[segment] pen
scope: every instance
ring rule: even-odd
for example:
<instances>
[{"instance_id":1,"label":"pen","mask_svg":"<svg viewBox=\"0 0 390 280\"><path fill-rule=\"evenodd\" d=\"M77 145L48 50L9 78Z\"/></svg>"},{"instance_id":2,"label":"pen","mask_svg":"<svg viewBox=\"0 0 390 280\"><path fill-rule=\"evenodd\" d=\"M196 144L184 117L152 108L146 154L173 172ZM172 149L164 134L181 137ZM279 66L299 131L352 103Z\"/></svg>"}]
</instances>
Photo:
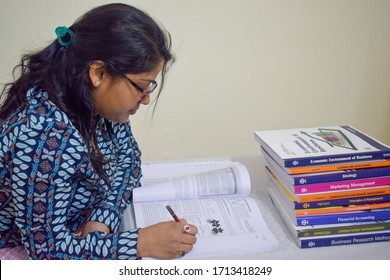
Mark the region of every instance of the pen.
<instances>
[{"instance_id":1,"label":"pen","mask_svg":"<svg viewBox=\"0 0 390 280\"><path fill-rule=\"evenodd\" d=\"M180 222L180 220L176 214L175 214L173 210L170 206L171 205L167 205L166 207L169 212L172 216L176 222Z\"/></svg>"},{"instance_id":2,"label":"pen","mask_svg":"<svg viewBox=\"0 0 390 280\"><path fill-rule=\"evenodd\" d=\"M181 222L180 220L173 210L170 206L171 205L167 205L166 207L169 212L176 222ZM189 233L191 229L191 228L187 223L183 228L183 233ZM179 257L184 257L186 254L187 253L183 251L179 251Z\"/></svg>"}]
</instances>

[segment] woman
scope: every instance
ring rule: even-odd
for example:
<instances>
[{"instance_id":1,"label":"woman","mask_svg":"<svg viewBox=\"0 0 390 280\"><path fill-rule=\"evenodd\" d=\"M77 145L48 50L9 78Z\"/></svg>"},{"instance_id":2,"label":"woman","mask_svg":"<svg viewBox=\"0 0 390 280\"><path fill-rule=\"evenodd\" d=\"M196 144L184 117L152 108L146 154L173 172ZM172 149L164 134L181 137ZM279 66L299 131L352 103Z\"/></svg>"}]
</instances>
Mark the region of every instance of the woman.
<instances>
[{"instance_id":1,"label":"woman","mask_svg":"<svg viewBox=\"0 0 390 280\"><path fill-rule=\"evenodd\" d=\"M118 232L123 212L130 202L133 188L140 186L141 171L140 152L131 131L129 116L135 114L140 106L150 104L150 95L157 87L156 77L161 73L161 84L157 97L161 92L167 67L173 61L169 38L147 14L133 7L123 4L108 4L91 10L69 27L56 28L57 39L43 50L23 57L19 67L21 74L15 82L4 86L0 114L0 249L23 245L29 258L34 259L134 259L143 257L166 258L180 257L191 250L196 240L197 227L185 225L184 219L179 223L172 221L126 232Z\"/></svg>"}]
</instances>

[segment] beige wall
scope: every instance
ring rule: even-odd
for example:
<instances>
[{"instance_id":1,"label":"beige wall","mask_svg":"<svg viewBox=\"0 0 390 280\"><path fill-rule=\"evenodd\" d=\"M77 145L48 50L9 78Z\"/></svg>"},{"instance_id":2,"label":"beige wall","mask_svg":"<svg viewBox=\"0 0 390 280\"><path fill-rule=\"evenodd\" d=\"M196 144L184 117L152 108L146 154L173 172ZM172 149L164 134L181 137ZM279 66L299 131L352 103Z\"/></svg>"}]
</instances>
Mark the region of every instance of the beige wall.
<instances>
[{"instance_id":1,"label":"beige wall","mask_svg":"<svg viewBox=\"0 0 390 280\"><path fill-rule=\"evenodd\" d=\"M168 76L168 81L153 120L151 110L142 110L132 118L134 132L143 151L144 159L151 160L259 154L258 146L252 137L255 130L349 124L367 132L390 145L390 0L332 0L328 1L302 0L298 1L234 0L140 0L126 2L146 10L163 24L170 32L173 38L177 61ZM0 4L0 26L1 42L0 65L0 83L9 81L12 68L17 63L22 51L35 49L54 39L54 28L60 25L69 25L84 12L97 5L111 1L2 0Z\"/></svg>"}]
</instances>

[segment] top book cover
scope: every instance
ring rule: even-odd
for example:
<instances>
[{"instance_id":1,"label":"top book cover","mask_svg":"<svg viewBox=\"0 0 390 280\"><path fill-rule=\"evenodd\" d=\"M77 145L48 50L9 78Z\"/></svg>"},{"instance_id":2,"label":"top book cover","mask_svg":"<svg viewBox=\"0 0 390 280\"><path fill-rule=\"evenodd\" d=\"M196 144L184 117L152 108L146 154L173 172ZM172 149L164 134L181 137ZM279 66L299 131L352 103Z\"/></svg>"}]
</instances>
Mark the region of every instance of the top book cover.
<instances>
[{"instance_id":1,"label":"top book cover","mask_svg":"<svg viewBox=\"0 0 390 280\"><path fill-rule=\"evenodd\" d=\"M350 126L332 126L328 127L306 128L262 131L254 131L256 141L260 143L264 150L282 167L289 167L336 164L350 162L355 162L381 160L390 158L390 146L382 143L370 136Z\"/></svg>"}]
</instances>

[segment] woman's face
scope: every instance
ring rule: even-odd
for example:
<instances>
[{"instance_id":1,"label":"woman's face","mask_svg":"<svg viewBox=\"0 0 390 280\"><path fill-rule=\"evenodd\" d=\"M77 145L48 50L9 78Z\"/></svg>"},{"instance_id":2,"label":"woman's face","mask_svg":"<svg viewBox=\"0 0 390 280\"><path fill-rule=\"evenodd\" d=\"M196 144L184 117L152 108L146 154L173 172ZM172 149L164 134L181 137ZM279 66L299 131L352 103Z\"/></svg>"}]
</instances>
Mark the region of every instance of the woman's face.
<instances>
[{"instance_id":1,"label":"woman's face","mask_svg":"<svg viewBox=\"0 0 390 280\"><path fill-rule=\"evenodd\" d=\"M124 74L125 77L121 77L114 79L110 76L104 68L97 63L91 65L90 72L90 78L93 86L92 93L92 98L95 104L96 111L95 113L115 122L122 123L127 121L130 115L134 115L142 104L147 106L150 102L150 96L145 97L140 90L142 89L148 91L152 81L155 81L158 75L161 71L164 64L162 60L157 67L149 72L146 72L138 74ZM137 89L131 82L135 83L139 88Z\"/></svg>"}]
</instances>

